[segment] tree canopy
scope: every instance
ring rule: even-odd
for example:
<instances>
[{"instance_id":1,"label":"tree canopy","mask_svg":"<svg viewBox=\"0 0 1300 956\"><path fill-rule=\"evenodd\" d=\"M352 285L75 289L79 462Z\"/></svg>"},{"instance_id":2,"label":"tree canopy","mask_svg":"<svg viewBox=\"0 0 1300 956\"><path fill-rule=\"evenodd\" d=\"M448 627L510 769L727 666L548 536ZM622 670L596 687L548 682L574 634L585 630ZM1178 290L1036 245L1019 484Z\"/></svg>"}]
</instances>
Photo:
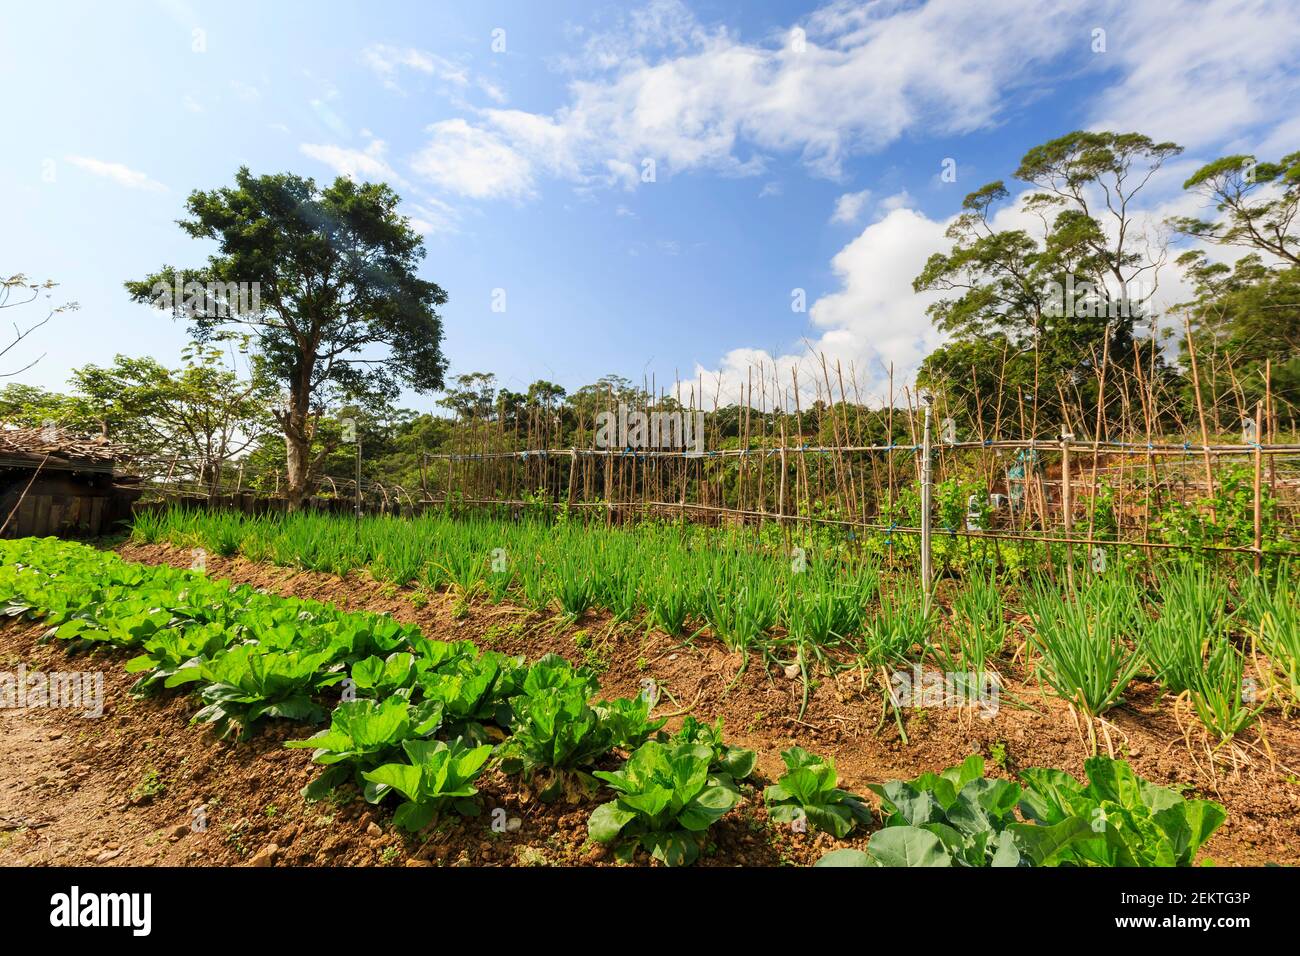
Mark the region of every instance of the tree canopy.
<instances>
[{"instance_id":1,"label":"tree canopy","mask_svg":"<svg viewBox=\"0 0 1300 956\"><path fill-rule=\"evenodd\" d=\"M232 186L192 193L187 202L189 217L178 223L189 236L216 241L218 250L202 268L178 269L170 266L126 286L133 299L163 308L188 319L198 342L237 325L250 331L265 374L284 389L284 402L273 411L286 445L287 492L292 506L299 504L323 455L310 455L313 436L327 404L343 400L378 401L394 398L404 385L420 393L441 389L446 363L441 351L442 325L437 309L448 297L438 285L415 275L425 252L421 238L397 209L399 197L388 185L359 183L342 176L322 189L312 179L290 174L256 176L241 167Z\"/></svg>"}]
</instances>

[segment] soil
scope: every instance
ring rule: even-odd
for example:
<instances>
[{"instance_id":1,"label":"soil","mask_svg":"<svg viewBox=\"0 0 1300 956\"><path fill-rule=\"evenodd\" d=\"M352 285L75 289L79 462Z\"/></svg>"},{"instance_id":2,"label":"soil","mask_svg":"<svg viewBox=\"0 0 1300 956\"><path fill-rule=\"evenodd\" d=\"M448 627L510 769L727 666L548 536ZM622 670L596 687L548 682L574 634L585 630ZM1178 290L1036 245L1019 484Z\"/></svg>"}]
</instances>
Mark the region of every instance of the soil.
<instances>
[{"instance_id":1,"label":"soil","mask_svg":"<svg viewBox=\"0 0 1300 956\"><path fill-rule=\"evenodd\" d=\"M534 800L518 780L494 771L479 779L483 816L448 819L432 831L409 837L391 825L391 810L341 796L311 804L299 792L318 772L307 750L285 750L284 741L311 733L300 725L271 720L249 739L231 742L188 722L198 706L189 694L133 698L122 654L107 650L75 658L58 645L40 642L45 626L12 620L0 626L0 670L103 671L105 706L101 718L51 707L0 711L0 865L611 865L612 854L586 840L586 817L605 797L594 795L549 804ZM480 646L534 659L550 651L598 670L605 696L635 695L649 679L660 687L659 714L693 713L702 720L724 719L728 741L757 751L759 765L739 807L713 827L700 865L807 865L841 845L864 848L870 833L860 830L844 841L768 823L761 790L782 772L780 751L796 744L836 760L842 788L871 797L866 785L953 766L972 753L985 754L987 774L1012 777L1023 768L1050 765L1081 776L1089 747L1067 704L1043 690L1017 662L1005 660L1002 705L992 717L954 706L904 709L906 744L884 700L880 680L851 670L817 680L801 718L802 682L755 658L745 661L705 635L689 643L591 614L576 622L480 599L467 607L450 594L394 587L357 572L344 578L207 555L208 575L417 623L430 638L475 640ZM1229 819L1202 851L1220 865L1300 864L1300 733L1295 720L1270 707L1260 721L1267 744L1244 744L1235 761L1221 753L1214 762L1191 725L1154 686L1138 682L1124 703L1107 714L1111 744L1144 778L1224 803ZM190 552L165 545L127 545L118 549L128 560L190 566Z\"/></svg>"}]
</instances>

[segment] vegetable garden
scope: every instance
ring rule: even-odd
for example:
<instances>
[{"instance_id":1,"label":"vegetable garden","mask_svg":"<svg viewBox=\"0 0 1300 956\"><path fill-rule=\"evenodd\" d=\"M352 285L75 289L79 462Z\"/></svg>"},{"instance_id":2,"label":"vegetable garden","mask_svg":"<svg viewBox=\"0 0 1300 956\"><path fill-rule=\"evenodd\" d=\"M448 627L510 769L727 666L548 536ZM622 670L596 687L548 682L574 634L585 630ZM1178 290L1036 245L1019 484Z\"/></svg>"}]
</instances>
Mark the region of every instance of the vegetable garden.
<instances>
[{"instance_id":1,"label":"vegetable garden","mask_svg":"<svg viewBox=\"0 0 1300 956\"><path fill-rule=\"evenodd\" d=\"M289 751L307 751L317 770L301 795L307 802L361 802L404 836L413 855L436 834L490 830L499 822L480 788L498 780L526 807L578 809L587 842L611 862L738 863L728 827L804 848L788 857L829 866L1191 866L1217 832L1233 830L1234 810L1285 827L1300 749L1292 717L1300 690L1300 617L1287 568L1260 576L1187 560L1066 579L985 568L940 583L933 598L869 549L809 537L794 558L747 532L660 521L614 528L546 515L343 519L309 514L257 518L174 510L140 515L124 556L51 539L0 542L0 598L9 617L37 621L45 638L67 653L119 658L144 702L192 698L192 719L237 747L287 725ZM259 580L277 565L299 581L330 582L402 609L375 614L216 579L216 570ZM658 661L713 651L722 663L713 688L688 701L679 682L656 679ZM919 773L864 773L860 756L875 751ZM759 692L781 702L779 716L731 703ZM876 724L858 719L851 733L826 733L826 723L878 709ZM1034 743L1046 724L1070 728L1038 757ZM1265 862L1258 852L1232 844L1234 862ZM941 714L947 743L940 758L932 739ZM479 622L508 613L509 628ZM474 640L443 634L465 627ZM779 720L779 735L756 729Z\"/></svg>"}]
</instances>

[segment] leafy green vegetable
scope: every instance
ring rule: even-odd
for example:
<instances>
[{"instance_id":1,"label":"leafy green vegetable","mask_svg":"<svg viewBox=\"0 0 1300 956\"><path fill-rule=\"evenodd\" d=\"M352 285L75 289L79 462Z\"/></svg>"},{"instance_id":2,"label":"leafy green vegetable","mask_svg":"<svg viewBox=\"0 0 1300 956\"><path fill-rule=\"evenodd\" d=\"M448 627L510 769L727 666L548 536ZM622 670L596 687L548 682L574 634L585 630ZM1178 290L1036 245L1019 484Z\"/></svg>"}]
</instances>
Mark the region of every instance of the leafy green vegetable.
<instances>
[{"instance_id":1,"label":"leafy green vegetable","mask_svg":"<svg viewBox=\"0 0 1300 956\"><path fill-rule=\"evenodd\" d=\"M612 747L612 734L597 711L588 705L584 684L571 684L545 687L531 694L522 694L512 699L512 735L499 749L503 770L508 773L523 773L527 780L541 767L558 772L541 793L541 800L551 800L558 796L567 781L566 774L588 766Z\"/></svg>"},{"instance_id":2,"label":"leafy green vegetable","mask_svg":"<svg viewBox=\"0 0 1300 956\"><path fill-rule=\"evenodd\" d=\"M1049 827L1073 818L1088 822L1088 838L1076 840L1053 857L1057 862L1105 866L1191 866L1197 851L1227 817L1222 806L1207 800L1187 800L1174 791L1140 779L1125 762L1096 756L1085 762L1087 785L1058 770L1034 769L1022 773L1025 789L1020 809L1028 819Z\"/></svg>"},{"instance_id":3,"label":"leafy green vegetable","mask_svg":"<svg viewBox=\"0 0 1300 956\"><path fill-rule=\"evenodd\" d=\"M712 752L709 771L719 774L725 774L734 780L742 780L752 775L756 762L755 751L727 745L723 738L723 722L721 717L712 725L698 721L693 715L686 715L678 732L667 738L667 742L674 744L706 745Z\"/></svg>"},{"instance_id":4,"label":"leafy green vegetable","mask_svg":"<svg viewBox=\"0 0 1300 956\"><path fill-rule=\"evenodd\" d=\"M1085 785L1060 770L1032 769L1021 774L1021 784L983 777L984 760L977 755L939 774L926 773L909 782L891 781L870 788L880 796L884 827L871 836L866 854L847 853L821 861L826 866L1181 866L1191 865L1197 850L1226 817L1221 806L1205 801L1187 801L1173 791L1140 779L1125 762L1096 756L1085 763L1090 783Z\"/></svg>"},{"instance_id":5,"label":"leafy green vegetable","mask_svg":"<svg viewBox=\"0 0 1300 956\"><path fill-rule=\"evenodd\" d=\"M612 746L628 750L636 749L664 726L667 718L650 719L651 704L646 695L640 694L633 698L618 698L612 701L601 701L594 706L600 716L603 726L609 731Z\"/></svg>"},{"instance_id":6,"label":"leafy green vegetable","mask_svg":"<svg viewBox=\"0 0 1300 956\"><path fill-rule=\"evenodd\" d=\"M707 829L739 802L740 796L729 779L709 772L713 754L709 747L684 744L672 746L649 740L634 752L618 772L595 771L595 775L619 793L617 799L599 806L589 818L588 829L592 841L604 844L618 842L617 855L628 862L638 846L645 848L653 858L670 866L687 865L698 859Z\"/></svg>"},{"instance_id":7,"label":"leafy green vegetable","mask_svg":"<svg viewBox=\"0 0 1300 956\"><path fill-rule=\"evenodd\" d=\"M400 748L407 740L428 737L441 726L442 707L433 701L413 706L404 697L394 696L379 702L367 699L341 703L332 711L330 728L303 740L287 741L285 746L292 749L313 748L313 762L332 768L305 788L304 796L316 800L352 777L370 802L377 802L382 795L376 787L362 779L365 772L400 755Z\"/></svg>"},{"instance_id":8,"label":"leafy green vegetable","mask_svg":"<svg viewBox=\"0 0 1300 956\"><path fill-rule=\"evenodd\" d=\"M323 666L329 659L328 652L267 652L250 644L237 647L209 661L200 661L192 668L183 668L166 683L196 680L203 683L199 693L206 705L192 719L197 723L212 722L223 736L234 730L243 733L263 716L315 722L324 718L326 712L311 698L314 692L344 678L341 672L325 672Z\"/></svg>"},{"instance_id":9,"label":"leafy green vegetable","mask_svg":"<svg viewBox=\"0 0 1300 956\"><path fill-rule=\"evenodd\" d=\"M837 788L837 775L833 759L818 757L799 747L794 747L781 753L788 770L775 785L767 787L764 795L770 809L771 819L787 824L803 819L816 828L843 839L858 823L870 822L871 815L861 798Z\"/></svg>"},{"instance_id":10,"label":"leafy green vegetable","mask_svg":"<svg viewBox=\"0 0 1300 956\"><path fill-rule=\"evenodd\" d=\"M394 814L394 822L404 830L417 831L427 826L446 808L451 807L462 815L477 816L479 806L472 798L478 793L472 782L478 777L491 754L491 746L466 747L458 738L449 743L435 740L405 740L402 745L409 762L384 764L362 774L365 780L377 785L374 796L381 799L389 787L406 798Z\"/></svg>"},{"instance_id":11,"label":"leafy green vegetable","mask_svg":"<svg viewBox=\"0 0 1300 956\"><path fill-rule=\"evenodd\" d=\"M415 664L416 657L408 652L396 652L385 658L374 656L361 659L352 665L350 677L358 693L364 696L384 697L408 689L413 685L418 673Z\"/></svg>"}]
</instances>

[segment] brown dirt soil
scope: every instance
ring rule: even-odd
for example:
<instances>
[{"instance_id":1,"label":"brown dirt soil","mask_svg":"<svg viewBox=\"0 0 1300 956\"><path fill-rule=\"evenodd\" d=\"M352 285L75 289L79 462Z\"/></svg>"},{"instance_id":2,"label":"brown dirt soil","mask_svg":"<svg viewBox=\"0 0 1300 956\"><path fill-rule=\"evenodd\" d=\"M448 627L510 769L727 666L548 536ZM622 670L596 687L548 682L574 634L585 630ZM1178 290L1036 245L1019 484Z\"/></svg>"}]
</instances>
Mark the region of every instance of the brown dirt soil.
<instances>
[{"instance_id":1,"label":"brown dirt soil","mask_svg":"<svg viewBox=\"0 0 1300 956\"><path fill-rule=\"evenodd\" d=\"M284 750L282 743L311 731L274 720L246 742L223 741L188 722L198 705L189 696L132 697L120 654L72 658L59 646L39 643L43 626L13 622L0 626L0 669L104 671L105 707L99 720L58 709L0 710L0 865L260 865L592 865L612 862L607 852L586 841L586 818L602 797L542 805L514 780L494 771L480 780L484 816L446 821L431 834L407 837L391 826L391 811L358 800L307 803L298 792L317 773L307 750ZM1010 776L1028 766L1056 766L1080 777L1088 750L1066 704L1042 690L1014 662L1004 662L1005 694L997 714L986 720L962 708L911 709L906 712L907 745L885 709L879 682L850 671L819 680L800 719L801 682L754 659L739 677L741 658L704 636L691 645L591 614L571 627L553 616L481 600L465 607L449 594L394 588L360 572L341 578L207 555L209 576L415 622L431 638L476 640L481 646L534 659L550 651L597 669L607 696L634 695L649 678L661 688L660 712L690 712L702 719L724 718L729 741L758 751L758 771L740 806L712 828L702 865L809 864L836 846L866 846L866 832L843 841L768 825L761 788L781 773L780 750L795 744L836 759L842 788L867 795L866 784L952 766L973 752L986 755L988 774ZM1300 864L1300 777L1300 728L1275 710L1264 713L1263 725L1276 767L1259 750L1249 750L1249 763L1211 769L1204 748L1188 748L1169 699L1140 682L1123 705L1108 713L1114 746L1144 778L1223 802L1230 818L1204 849L1219 865ZM170 546L127 544L118 550L128 560L189 566L190 553ZM493 833L490 813L500 807L511 822L507 833ZM201 806L207 827L195 824Z\"/></svg>"}]
</instances>

